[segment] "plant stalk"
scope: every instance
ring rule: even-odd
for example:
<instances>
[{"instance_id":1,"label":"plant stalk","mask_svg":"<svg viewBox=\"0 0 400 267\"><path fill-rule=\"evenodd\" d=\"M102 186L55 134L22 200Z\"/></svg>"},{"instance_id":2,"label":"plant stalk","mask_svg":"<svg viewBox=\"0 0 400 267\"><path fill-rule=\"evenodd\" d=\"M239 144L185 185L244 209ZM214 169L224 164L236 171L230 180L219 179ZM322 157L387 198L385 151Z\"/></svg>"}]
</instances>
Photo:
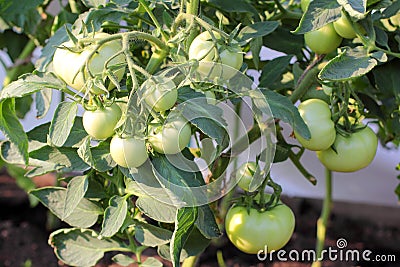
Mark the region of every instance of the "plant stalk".
<instances>
[{"instance_id":1,"label":"plant stalk","mask_svg":"<svg viewBox=\"0 0 400 267\"><path fill-rule=\"evenodd\" d=\"M332 171L325 169L326 187L325 198L324 198L322 211L320 216L317 222L317 230L316 251L316 255L317 259L312 265L312 267L321 267L321 257L325 242L326 236L326 231L331 211L332 205Z\"/></svg>"},{"instance_id":2,"label":"plant stalk","mask_svg":"<svg viewBox=\"0 0 400 267\"><path fill-rule=\"evenodd\" d=\"M198 255L194 256L192 256L185 259L182 264L181 267L194 267L196 264L198 260Z\"/></svg>"}]
</instances>

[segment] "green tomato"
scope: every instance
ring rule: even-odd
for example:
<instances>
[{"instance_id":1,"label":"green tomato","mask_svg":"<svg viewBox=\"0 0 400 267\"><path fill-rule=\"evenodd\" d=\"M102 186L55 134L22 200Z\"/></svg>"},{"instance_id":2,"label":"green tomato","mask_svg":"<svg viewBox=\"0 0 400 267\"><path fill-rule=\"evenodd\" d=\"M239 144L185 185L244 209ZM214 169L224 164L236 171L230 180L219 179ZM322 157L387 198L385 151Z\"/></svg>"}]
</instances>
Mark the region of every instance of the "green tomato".
<instances>
[{"instance_id":1,"label":"green tomato","mask_svg":"<svg viewBox=\"0 0 400 267\"><path fill-rule=\"evenodd\" d=\"M261 251L268 252L281 249L290 239L293 233L295 225L295 218L291 209L287 206L283 204L279 204L270 210L261 212L254 208L250 208L248 212L246 207L238 206L231 207L228 211L225 220L225 227L228 238L238 249L246 253L252 254L256 254ZM268 251L264 251L266 247Z\"/></svg>"},{"instance_id":2,"label":"green tomato","mask_svg":"<svg viewBox=\"0 0 400 267\"><path fill-rule=\"evenodd\" d=\"M53 64L54 72L59 76L71 87L79 91L81 91L85 84L83 75L80 70L89 56L95 49L95 45L93 44L86 46L80 53L76 53L61 47L65 47L73 49L75 46L72 41L67 41L60 45L60 48L57 48L53 57ZM101 75L105 67L105 63L123 49L120 40L113 40L102 45L91 58L88 64L88 68L93 75ZM108 65L110 66L125 62L125 57L121 54L111 59ZM120 81L124 74L125 70L121 68L113 72L116 78ZM105 92L102 89L94 85L90 90L94 94L101 94ZM104 33L96 33L94 38L103 38L111 36ZM107 89L112 90L115 86L111 81ZM87 69L84 70L85 78L88 79L89 75Z\"/></svg>"},{"instance_id":3,"label":"green tomato","mask_svg":"<svg viewBox=\"0 0 400 267\"><path fill-rule=\"evenodd\" d=\"M309 99L299 104L298 109L301 117L302 117L309 129L312 137L308 140L304 139L298 132L294 132L297 139L302 146L310 150L318 151L319 150L324 150L330 148L334 141L335 141L336 135L335 127L334 123L331 119L331 112L329 107L327 103L322 100L318 99Z\"/></svg>"},{"instance_id":4,"label":"green tomato","mask_svg":"<svg viewBox=\"0 0 400 267\"><path fill-rule=\"evenodd\" d=\"M370 164L374 158L376 153L378 143L378 139L374 132L368 127L354 133L347 137L337 134L333 147L326 150L320 151L317 152L317 156L323 165L330 170L340 172L353 172L364 168Z\"/></svg>"},{"instance_id":5,"label":"green tomato","mask_svg":"<svg viewBox=\"0 0 400 267\"><path fill-rule=\"evenodd\" d=\"M111 106L91 111L88 110L84 112L82 120L85 131L91 136L96 139L105 139L112 136L114 133L114 129L120 118L122 114L121 110L117 104L113 103Z\"/></svg>"},{"instance_id":6,"label":"green tomato","mask_svg":"<svg viewBox=\"0 0 400 267\"><path fill-rule=\"evenodd\" d=\"M110 153L113 160L119 165L126 168L136 168L142 165L148 158L147 150L145 141L141 139L138 139L134 137L123 138L118 136L114 136L110 143Z\"/></svg>"},{"instance_id":7,"label":"green tomato","mask_svg":"<svg viewBox=\"0 0 400 267\"><path fill-rule=\"evenodd\" d=\"M154 77L145 81L142 86L143 94L146 103L154 110L158 112L165 111L171 109L175 104L177 100L178 94L175 84L172 80L159 77Z\"/></svg>"},{"instance_id":8,"label":"green tomato","mask_svg":"<svg viewBox=\"0 0 400 267\"><path fill-rule=\"evenodd\" d=\"M247 162L242 165L239 168L236 173L236 177L240 179L238 183L238 185L241 189L245 191L249 191L249 187L257 168L257 164L254 162Z\"/></svg>"},{"instance_id":9,"label":"green tomato","mask_svg":"<svg viewBox=\"0 0 400 267\"><path fill-rule=\"evenodd\" d=\"M183 150L187 146L190 141L191 135L191 128L188 122L183 118L178 116L167 120L164 125L155 127L156 126L149 125L148 136L148 140L151 145L156 152L164 154L176 154Z\"/></svg>"},{"instance_id":10,"label":"green tomato","mask_svg":"<svg viewBox=\"0 0 400 267\"><path fill-rule=\"evenodd\" d=\"M306 45L313 51L318 54L327 54L337 49L341 43L342 39L336 32L334 28L332 23L330 23L317 30L305 33L304 37Z\"/></svg>"},{"instance_id":11,"label":"green tomato","mask_svg":"<svg viewBox=\"0 0 400 267\"><path fill-rule=\"evenodd\" d=\"M333 24L334 28L338 35L339 35L344 38L351 39L355 38L356 36L356 34L353 28L352 27L351 23L343 13L342 16L337 20L333 22Z\"/></svg>"},{"instance_id":12,"label":"green tomato","mask_svg":"<svg viewBox=\"0 0 400 267\"><path fill-rule=\"evenodd\" d=\"M197 36L190 45L189 50L189 59L194 59L199 60L198 72L203 75L208 75L212 78L219 77L227 80L231 78L236 74L236 70L240 69L243 63L243 56L241 47L236 42L232 42L229 46L224 46L220 44L215 45L211 35L207 30ZM214 31L213 34L217 41L221 42L222 38L220 34ZM229 66L230 68L218 65L214 66L211 63L214 62Z\"/></svg>"}]
</instances>

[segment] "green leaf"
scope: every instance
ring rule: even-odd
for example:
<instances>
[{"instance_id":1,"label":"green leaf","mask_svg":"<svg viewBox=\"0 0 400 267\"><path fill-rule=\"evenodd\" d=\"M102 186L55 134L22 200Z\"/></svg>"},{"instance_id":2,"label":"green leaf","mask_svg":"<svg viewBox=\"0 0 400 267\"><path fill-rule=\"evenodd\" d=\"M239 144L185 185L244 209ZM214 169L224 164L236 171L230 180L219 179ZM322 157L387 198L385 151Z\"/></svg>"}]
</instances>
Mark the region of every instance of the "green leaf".
<instances>
[{"instance_id":1,"label":"green leaf","mask_svg":"<svg viewBox=\"0 0 400 267\"><path fill-rule=\"evenodd\" d=\"M113 257L112 256L112 261L113 261L119 265L124 266L128 266L128 265L136 263L136 261L130 257L126 255L122 254L118 254Z\"/></svg>"},{"instance_id":2,"label":"green leaf","mask_svg":"<svg viewBox=\"0 0 400 267\"><path fill-rule=\"evenodd\" d=\"M86 7L91 8L91 7L96 8L101 6L105 6L106 5L108 1L106 0L82 0L83 3Z\"/></svg>"},{"instance_id":3,"label":"green leaf","mask_svg":"<svg viewBox=\"0 0 400 267\"><path fill-rule=\"evenodd\" d=\"M222 109L217 106L213 105L207 103L207 99L203 97L202 98L198 98L187 101L180 104L176 108L176 110L181 112L182 116L183 116L194 125L202 132L209 137L214 139L220 147L221 152L227 147L229 143L225 129L226 125L226 122L223 117L223 113Z\"/></svg>"},{"instance_id":4,"label":"green leaf","mask_svg":"<svg viewBox=\"0 0 400 267\"><path fill-rule=\"evenodd\" d=\"M82 199L83 199L86 192L88 188L88 179L87 175L83 175L85 176L77 176L73 178L72 179L68 184L65 198L64 203L64 208L62 214L62 220L65 220L65 218L72 214L72 213L79 204Z\"/></svg>"},{"instance_id":5,"label":"green leaf","mask_svg":"<svg viewBox=\"0 0 400 267\"><path fill-rule=\"evenodd\" d=\"M260 58L260 54L263 43L261 36L250 41L250 50L252 54L253 63L254 63L256 69L260 68L259 67Z\"/></svg>"},{"instance_id":6,"label":"green leaf","mask_svg":"<svg viewBox=\"0 0 400 267\"><path fill-rule=\"evenodd\" d=\"M195 256L201 254L209 245L211 240L204 237L199 230L195 227L191 232L181 252L180 259L181 262L188 257L193 256ZM162 245L158 247L158 254L165 259L172 261L170 254L170 246L168 245Z\"/></svg>"},{"instance_id":7,"label":"green leaf","mask_svg":"<svg viewBox=\"0 0 400 267\"><path fill-rule=\"evenodd\" d=\"M395 97L399 103L400 99L400 83L396 81L398 81L399 72L398 71L400 67L400 60L395 59L386 64L379 66L372 71L375 82L375 86L384 97L389 99Z\"/></svg>"},{"instance_id":8,"label":"green leaf","mask_svg":"<svg viewBox=\"0 0 400 267\"><path fill-rule=\"evenodd\" d=\"M27 165L29 157L28 154L28 149L29 145L28 142L28 138L26 134L24 129L19 121L15 112L15 101L12 99L7 99L9 100L0 101L0 129L3 133L6 138L14 145L16 156L21 159L21 163Z\"/></svg>"},{"instance_id":9,"label":"green leaf","mask_svg":"<svg viewBox=\"0 0 400 267\"><path fill-rule=\"evenodd\" d=\"M1 18L5 21L11 26L18 26L15 28L20 28L19 31L23 31L27 33L34 34L36 33L37 25L38 27L41 17L37 10L37 7L42 4L43 4L44 0L31 0L23 3L22 5L20 1L0 1L0 10Z\"/></svg>"},{"instance_id":10,"label":"green leaf","mask_svg":"<svg viewBox=\"0 0 400 267\"><path fill-rule=\"evenodd\" d=\"M48 146L44 146L39 149L31 152L30 152L29 156L42 162L42 165L35 168L31 170L27 173L27 176L31 177L34 175L41 175L53 171L60 171L64 172L77 171L86 171L89 167L86 163L81 160L77 153L77 150L73 148L62 147L58 148Z\"/></svg>"},{"instance_id":11,"label":"green leaf","mask_svg":"<svg viewBox=\"0 0 400 267\"><path fill-rule=\"evenodd\" d=\"M56 109L52 120L49 129L49 141L52 145L60 147L63 146L67 139L73 126L74 122L78 109L77 102L61 102Z\"/></svg>"},{"instance_id":12,"label":"green leaf","mask_svg":"<svg viewBox=\"0 0 400 267\"><path fill-rule=\"evenodd\" d=\"M82 144L77 151L82 160L90 166L100 172L105 172L115 167L116 163L112 159L109 148L110 148L110 142L101 142L95 147L90 147L91 142L90 137L87 136Z\"/></svg>"},{"instance_id":13,"label":"green leaf","mask_svg":"<svg viewBox=\"0 0 400 267\"><path fill-rule=\"evenodd\" d=\"M268 62L263 68L262 73L260 77L260 81L259 86L261 87L265 87L267 88L273 85L276 81L281 79L283 74L286 72L291 60L294 57L291 55L286 55L288 56L284 56L278 57Z\"/></svg>"},{"instance_id":14,"label":"green leaf","mask_svg":"<svg viewBox=\"0 0 400 267\"><path fill-rule=\"evenodd\" d=\"M321 80L338 81L343 81L362 76L372 70L378 63L378 61L386 61L387 57L384 53L379 51L371 54L363 47L357 47L355 48L347 48L333 59L328 62L320 72L318 76Z\"/></svg>"},{"instance_id":15,"label":"green leaf","mask_svg":"<svg viewBox=\"0 0 400 267\"><path fill-rule=\"evenodd\" d=\"M356 17L354 18L360 19L364 18L366 15L367 0L337 0L337 1L340 5L344 7L344 9L348 12L351 17Z\"/></svg>"},{"instance_id":16,"label":"green leaf","mask_svg":"<svg viewBox=\"0 0 400 267\"><path fill-rule=\"evenodd\" d=\"M301 35L296 35L292 33L287 29L283 27L278 27L275 31L268 35L263 37L263 45L274 50L282 52L288 54L293 54L297 56L298 59L303 58L302 50L304 46L304 37Z\"/></svg>"},{"instance_id":17,"label":"green leaf","mask_svg":"<svg viewBox=\"0 0 400 267\"><path fill-rule=\"evenodd\" d=\"M174 267L180 266L180 258L181 252L190 234L194 227L194 224L197 218L198 212L198 207L186 207L178 210L177 213L175 223L175 229L172 238L170 246L170 254L172 261Z\"/></svg>"},{"instance_id":18,"label":"green leaf","mask_svg":"<svg viewBox=\"0 0 400 267\"><path fill-rule=\"evenodd\" d=\"M166 229L162 228L146 223L135 220L134 222L135 230L135 238L141 245L153 247L163 245L169 243L171 239L173 233L170 231Z\"/></svg>"},{"instance_id":19,"label":"green leaf","mask_svg":"<svg viewBox=\"0 0 400 267\"><path fill-rule=\"evenodd\" d=\"M12 99L7 99L9 100L0 101L0 130L2 131L6 138L8 138L11 143L15 145L16 151L21 158L23 164L27 165L29 156L28 155L28 140L27 136L23 127L19 121L15 113L15 101Z\"/></svg>"},{"instance_id":20,"label":"green leaf","mask_svg":"<svg viewBox=\"0 0 400 267\"><path fill-rule=\"evenodd\" d=\"M273 91L265 89L260 89L264 95L268 103L272 113L274 117L279 119L291 125L291 127L303 137L307 139L311 138L310 132L307 126L301 117L297 109L291 102L288 98Z\"/></svg>"},{"instance_id":21,"label":"green leaf","mask_svg":"<svg viewBox=\"0 0 400 267\"><path fill-rule=\"evenodd\" d=\"M0 91L0 99L17 98L32 94L44 89L53 89L60 90L66 87L66 84L55 76L54 74L50 73L38 73L36 74L26 74L19 78L18 80L11 83Z\"/></svg>"},{"instance_id":22,"label":"green leaf","mask_svg":"<svg viewBox=\"0 0 400 267\"><path fill-rule=\"evenodd\" d=\"M212 6L225 12L229 12L248 13L252 13L258 16L258 12L256 8L246 1L236 1L233 5L231 0L208 0L204 2L208 3L207 4Z\"/></svg>"},{"instance_id":23,"label":"green leaf","mask_svg":"<svg viewBox=\"0 0 400 267\"><path fill-rule=\"evenodd\" d=\"M162 267L163 265L160 261L153 257L149 257L139 266L142 267Z\"/></svg>"},{"instance_id":24,"label":"green leaf","mask_svg":"<svg viewBox=\"0 0 400 267\"><path fill-rule=\"evenodd\" d=\"M140 209L139 210L152 219L160 222L171 223L175 221L175 217L177 209L176 207L161 202L151 197L147 197L143 196L141 198L140 196L136 202L136 206Z\"/></svg>"},{"instance_id":25,"label":"green leaf","mask_svg":"<svg viewBox=\"0 0 400 267\"><path fill-rule=\"evenodd\" d=\"M211 209L209 205L206 205L198 207L198 216L196 220L195 224L200 232L208 239L216 238L220 237L221 233L216 222L214 214Z\"/></svg>"},{"instance_id":26,"label":"green leaf","mask_svg":"<svg viewBox=\"0 0 400 267\"><path fill-rule=\"evenodd\" d=\"M63 146L64 147L79 147L87 135L87 134L83 127L82 121L82 117L76 117L73 125L69 135ZM49 132L50 123L46 123L36 127L27 133L28 137L30 141L34 140L44 144L47 144L47 135L43 134Z\"/></svg>"},{"instance_id":27,"label":"green leaf","mask_svg":"<svg viewBox=\"0 0 400 267\"><path fill-rule=\"evenodd\" d=\"M75 227L86 228L94 225L97 221L99 215L102 214L102 209L98 206L92 202L84 198L82 198L78 205L72 212L69 216L64 216L64 212L65 202L67 195L67 189L59 187L45 187L29 191L35 197L55 215L62 220L65 217L64 221L70 225Z\"/></svg>"},{"instance_id":28,"label":"green leaf","mask_svg":"<svg viewBox=\"0 0 400 267\"><path fill-rule=\"evenodd\" d=\"M48 243L53 247L56 255L60 260L69 265L74 266L80 266L84 267L89 266L93 266L103 257L105 252L112 251L126 251L127 249L126 245L122 242L107 238L100 239L98 235L95 231L88 229L79 229L73 228L71 229L60 229L54 232L50 235Z\"/></svg>"},{"instance_id":29,"label":"green leaf","mask_svg":"<svg viewBox=\"0 0 400 267\"><path fill-rule=\"evenodd\" d=\"M341 17L341 11L342 7L338 3L336 0L317 0L315 1L311 1L306 11L303 15L297 28L293 33L302 34L319 29L325 25L338 19Z\"/></svg>"},{"instance_id":30,"label":"green leaf","mask_svg":"<svg viewBox=\"0 0 400 267\"><path fill-rule=\"evenodd\" d=\"M25 176L26 170L16 165L10 164L6 164L6 168L8 173L11 177L15 178L16 184L26 192L28 193L29 191L34 189L36 188L36 184L29 178ZM30 205L31 207L35 207L39 202L36 198L31 195L28 194Z\"/></svg>"},{"instance_id":31,"label":"green leaf","mask_svg":"<svg viewBox=\"0 0 400 267\"><path fill-rule=\"evenodd\" d=\"M35 104L37 113L36 116L38 119L42 118L46 115L50 108L51 104L52 96L52 92L54 92L50 89L44 89L35 93Z\"/></svg>"},{"instance_id":32,"label":"green leaf","mask_svg":"<svg viewBox=\"0 0 400 267\"><path fill-rule=\"evenodd\" d=\"M104 219L102 225L102 229L100 233L100 236L111 237L117 233L123 224L126 217L127 213L128 206L126 198L115 195L110 199L109 204L104 213Z\"/></svg>"},{"instance_id":33,"label":"green leaf","mask_svg":"<svg viewBox=\"0 0 400 267\"><path fill-rule=\"evenodd\" d=\"M275 21L264 21L262 22L257 22L253 24L246 26L239 32L238 37L238 42L243 43L247 43L256 38L265 36L271 33L279 26L279 22Z\"/></svg>"}]
</instances>

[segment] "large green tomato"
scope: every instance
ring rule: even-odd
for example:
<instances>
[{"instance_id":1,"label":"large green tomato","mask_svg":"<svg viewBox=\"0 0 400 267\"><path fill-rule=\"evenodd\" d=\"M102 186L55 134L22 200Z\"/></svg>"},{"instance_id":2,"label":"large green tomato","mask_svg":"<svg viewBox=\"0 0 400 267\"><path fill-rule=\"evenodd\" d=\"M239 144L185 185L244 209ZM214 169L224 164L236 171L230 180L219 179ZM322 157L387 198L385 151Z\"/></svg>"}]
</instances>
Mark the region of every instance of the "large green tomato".
<instances>
[{"instance_id":1,"label":"large green tomato","mask_svg":"<svg viewBox=\"0 0 400 267\"><path fill-rule=\"evenodd\" d=\"M353 28L352 27L351 23L343 13L342 16L337 20L333 22L333 24L334 28L338 35L339 35L344 38L351 39L355 38L356 36L356 34Z\"/></svg>"},{"instance_id":2,"label":"large green tomato","mask_svg":"<svg viewBox=\"0 0 400 267\"><path fill-rule=\"evenodd\" d=\"M119 165L126 168L135 168L141 166L148 158L147 150L145 141L141 139L138 139L134 137L123 138L116 135L112 139L110 143L110 153L113 160Z\"/></svg>"},{"instance_id":3,"label":"large green tomato","mask_svg":"<svg viewBox=\"0 0 400 267\"><path fill-rule=\"evenodd\" d=\"M323 165L330 170L340 172L353 172L361 169L369 165L374 158L376 153L378 142L377 136L375 134L369 127L363 129L354 133L347 137L337 134L333 147L326 150L320 151L317 152L317 156Z\"/></svg>"},{"instance_id":4,"label":"large green tomato","mask_svg":"<svg viewBox=\"0 0 400 267\"><path fill-rule=\"evenodd\" d=\"M172 108L175 104L177 100L178 93L175 84L171 79L167 79L159 77L153 77L145 81L142 86L143 94L146 103L154 110L159 112L168 110Z\"/></svg>"},{"instance_id":5,"label":"large green tomato","mask_svg":"<svg viewBox=\"0 0 400 267\"><path fill-rule=\"evenodd\" d=\"M91 136L96 139L105 139L112 136L114 133L114 129L121 117L122 113L120 108L117 104L113 103L111 106L91 111L88 110L84 112L82 120L83 122L83 126L86 132Z\"/></svg>"},{"instance_id":6,"label":"large green tomato","mask_svg":"<svg viewBox=\"0 0 400 267\"><path fill-rule=\"evenodd\" d=\"M237 248L246 253L253 254L261 253L259 251L268 252L281 249L290 239L293 233L295 225L295 218L291 209L287 206L283 204L279 204L271 210L261 212L254 208L250 208L248 212L246 207L238 206L234 206L228 210L225 220L225 227L228 238Z\"/></svg>"},{"instance_id":7,"label":"large green tomato","mask_svg":"<svg viewBox=\"0 0 400 267\"><path fill-rule=\"evenodd\" d=\"M308 140L304 139L301 135L294 131L296 137L300 144L307 149L315 151L328 149L332 145L335 140L336 136L335 125L331 118L331 112L329 107L327 103L322 100L318 99L308 99L300 104L298 107L299 112L309 129L312 137Z\"/></svg>"},{"instance_id":8,"label":"large green tomato","mask_svg":"<svg viewBox=\"0 0 400 267\"><path fill-rule=\"evenodd\" d=\"M334 51L337 47L338 48L342 40L342 38L336 32L334 28L332 23L330 23L317 30L305 33L304 37L306 45L313 51L318 54L327 54Z\"/></svg>"},{"instance_id":9,"label":"large green tomato","mask_svg":"<svg viewBox=\"0 0 400 267\"><path fill-rule=\"evenodd\" d=\"M176 154L183 150L187 146L190 141L191 135L191 128L188 122L183 118L178 116L167 120L165 124L157 127L153 126L149 126L148 140L156 152L166 154Z\"/></svg>"},{"instance_id":10,"label":"large green tomato","mask_svg":"<svg viewBox=\"0 0 400 267\"><path fill-rule=\"evenodd\" d=\"M198 72L203 75L208 75L212 78L216 77L220 77L227 80L233 77L237 71L241 68L243 61L243 56L241 47L233 41L230 46L226 46L219 44L215 45L211 35L207 30L196 37L191 44L189 48L189 59L194 59L199 60ZM222 41L221 35L216 32L212 32L217 41ZM224 67L220 65L211 65L212 62L229 66L230 68Z\"/></svg>"},{"instance_id":11,"label":"large green tomato","mask_svg":"<svg viewBox=\"0 0 400 267\"><path fill-rule=\"evenodd\" d=\"M95 45L93 44L87 46L79 53L75 53L67 49L63 49L62 47L73 48L75 47L72 41L68 41L60 45L60 48L56 49L53 59L53 64L54 72L59 76L71 87L79 91L81 91L85 84L83 76L80 70L89 56L95 49ZM109 59L122 50L122 45L120 40L113 40L102 45L91 58L88 64L88 68L93 75L101 75L105 67L105 64ZM121 54L111 59L108 65L110 66L125 62L125 58L123 54ZM124 68L119 69L114 71L114 74L120 82L125 72ZM90 90L93 94L101 94L105 91L94 85ZM94 37L97 38L104 38L110 36L105 33L96 33ZM108 89L109 90L115 87L114 84L110 82ZM88 71L85 68L85 78L88 79L89 77Z\"/></svg>"},{"instance_id":12,"label":"large green tomato","mask_svg":"<svg viewBox=\"0 0 400 267\"><path fill-rule=\"evenodd\" d=\"M236 173L236 177L241 180L239 180L238 185L241 189L245 191L249 191L249 187L257 168L257 164L254 162L247 162L245 163L239 167Z\"/></svg>"}]
</instances>

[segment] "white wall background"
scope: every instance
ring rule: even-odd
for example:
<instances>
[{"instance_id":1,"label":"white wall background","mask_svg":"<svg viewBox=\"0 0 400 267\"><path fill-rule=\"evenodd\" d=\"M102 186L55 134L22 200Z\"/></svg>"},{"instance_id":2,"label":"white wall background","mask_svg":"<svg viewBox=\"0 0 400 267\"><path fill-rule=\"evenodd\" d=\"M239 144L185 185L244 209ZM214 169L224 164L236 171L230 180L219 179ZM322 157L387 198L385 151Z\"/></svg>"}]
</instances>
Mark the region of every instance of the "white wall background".
<instances>
[{"instance_id":1,"label":"white wall background","mask_svg":"<svg viewBox=\"0 0 400 267\"><path fill-rule=\"evenodd\" d=\"M373 204L389 206L399 206L394 190L400 181L396 178L400 173L395 170L395 166L400 162L400 150L394 150L390 151L379 145L376 157L370 166L357 172L351 173L334 173L333 185L333 196L334 200ZM307 170L317 178L318 182L316 186L311 185L294 166L289 160L283 163L274 164L271 170L272 178L283 186L283 193L290 196L317 198L323 198L325 189L324 170L316 157L314 152L306 151L301 160ZM55 94L52 107L46 116L41 120L36 119L34 111L30 112L22 122L26 130L31 129L37 125L50 121L60 97L59 94ZM262 54L264 60L278 55L264 48ZM4 79L5 73L4 68L0 65L0 85ZM0 57L10 65L10 61L5 53L0 51ZM289 141L291 129L288 127L283 131L284 135ZM0 139L5 138L0 131ZM252 72L251 75L257 76L257 73ZM290 141L295 143L295 140Z\"/></svg>"}]
</instances>

